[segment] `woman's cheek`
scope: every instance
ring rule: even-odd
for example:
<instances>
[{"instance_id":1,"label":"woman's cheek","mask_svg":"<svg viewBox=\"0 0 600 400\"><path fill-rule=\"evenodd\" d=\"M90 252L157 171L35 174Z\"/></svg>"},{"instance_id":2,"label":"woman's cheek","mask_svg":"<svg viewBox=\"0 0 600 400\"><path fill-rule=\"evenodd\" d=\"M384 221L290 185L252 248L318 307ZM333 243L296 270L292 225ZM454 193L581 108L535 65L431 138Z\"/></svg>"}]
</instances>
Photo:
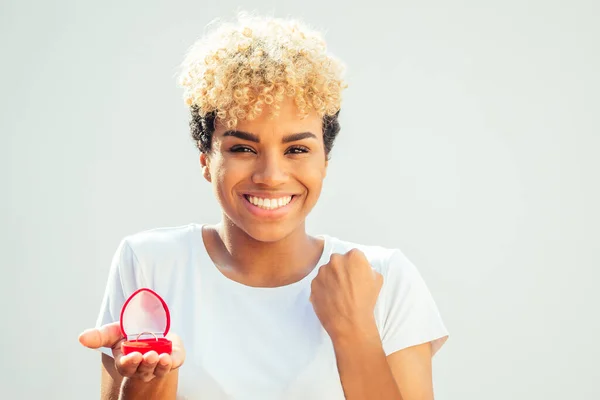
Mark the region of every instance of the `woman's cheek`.
<instances>
[{"instance_id":1,"label":"woman's cheek","mask_svg":"<svg viewBox=\"0 0 600 400\"><path fill-rule=\"evenodd\" d=\"M298 171L298 180L308 189L310 198L319 197L322 186L324 177L324 168L317 166L313 164L311 165L307 165Z\"/></svg>"},{"instance_id":2,"label":"woman's cheek","mask_svg":"<svg viewBox=\"0 0 600 400\"><path fill-rule=\"evenodd\" d=\"M235 188L244 182L248 170L247 166L245 167L238 162L231 160L225 160L218 166L216 180L217 191L222 202L233 201L233 196L235 196Z\"/></svg>"}]
</instances>

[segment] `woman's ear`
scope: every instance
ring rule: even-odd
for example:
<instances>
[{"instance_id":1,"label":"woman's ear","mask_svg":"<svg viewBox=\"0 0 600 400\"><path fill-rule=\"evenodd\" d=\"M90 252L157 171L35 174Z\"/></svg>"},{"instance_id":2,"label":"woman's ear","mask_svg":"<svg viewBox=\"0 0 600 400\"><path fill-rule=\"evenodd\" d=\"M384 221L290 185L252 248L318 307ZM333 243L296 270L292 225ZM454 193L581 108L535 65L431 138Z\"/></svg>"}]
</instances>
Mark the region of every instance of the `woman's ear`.
<instances>
[{"instance_id":1,"label":"woman's ear","mask_svg":"<svg viewBox=\"0 0 600 400\"><path fill-rule=\"evenodd\" d=\"M203 151L200 155L200 163L202 167L202 172L205 179L209 182L211 182L211 178L209 164L209 160L207 156Z\"/></svg>"}]
</instances>

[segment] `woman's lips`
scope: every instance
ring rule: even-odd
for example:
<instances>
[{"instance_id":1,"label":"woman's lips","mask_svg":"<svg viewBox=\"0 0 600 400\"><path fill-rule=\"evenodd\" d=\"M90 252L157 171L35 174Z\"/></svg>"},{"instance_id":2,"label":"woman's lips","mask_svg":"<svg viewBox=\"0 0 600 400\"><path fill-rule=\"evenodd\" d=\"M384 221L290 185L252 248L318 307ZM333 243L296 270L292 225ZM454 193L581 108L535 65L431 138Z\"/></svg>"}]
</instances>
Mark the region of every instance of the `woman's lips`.
<instances>
[{"instance_id":1,"label":"woman's lips","mask_svg":"<svg viewBox=\"0 0 600 400\"><path fill-rule=\"evenodd\" d=\"M249 211L256 216L270 218L278 218L283 216L288 213L293 205L297 202L298 195L288 194L267 195L249 194L245 194L241 196L243 198L243 202Z\"/></svg>"},{"instance_id":2,"label":"woman's lips","mask_svg":"<svg viewBox=\"0 0 600 400\"><path fill-rule=\"evenodd\" d=\"M292 199L294 195L279 195L271 197L250 195L251 194L245 194L244 197L251 203L256 206L264 209L271 210L287 205Z\"/></svg>"}]
</instances>

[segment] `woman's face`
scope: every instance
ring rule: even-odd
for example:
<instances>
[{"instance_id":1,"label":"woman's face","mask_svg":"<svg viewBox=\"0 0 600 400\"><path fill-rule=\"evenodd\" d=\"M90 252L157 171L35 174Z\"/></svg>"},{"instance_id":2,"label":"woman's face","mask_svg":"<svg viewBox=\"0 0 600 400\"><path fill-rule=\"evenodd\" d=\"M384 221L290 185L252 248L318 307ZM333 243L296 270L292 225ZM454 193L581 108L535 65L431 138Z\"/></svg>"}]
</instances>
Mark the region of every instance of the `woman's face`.
<instances>
[{"instance_id":1,"label":"woman's face","mask_svg":"<svg viewBox=\"0 0 600 400\"><path fill-rule=\"evenodd\" d=\"M226 218L238 228L256 240L268 242L280 240L298 229L304 229L304 220L318 200L326 173L327 164L323 141L322 120L316 113L303 119L297 115L297 109L292 99L282 103L279 115L273 118L269 117L267 112L263 112L260 117L252 121L240 121L234 130L229 130L218 122L213 136L211 152L207 155L201 154L201 161L205 178L211 183Z\"/></svg>"}]
</instances>

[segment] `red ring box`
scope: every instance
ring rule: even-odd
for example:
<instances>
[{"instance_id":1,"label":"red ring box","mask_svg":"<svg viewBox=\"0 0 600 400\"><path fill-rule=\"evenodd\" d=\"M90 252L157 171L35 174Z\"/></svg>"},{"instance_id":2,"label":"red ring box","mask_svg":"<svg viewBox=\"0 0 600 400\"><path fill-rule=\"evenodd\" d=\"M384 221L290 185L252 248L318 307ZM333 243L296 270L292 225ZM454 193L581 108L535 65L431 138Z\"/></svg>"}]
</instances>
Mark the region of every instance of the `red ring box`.
<instances>
[{"instance_id":1,"label":"red ring box","mask_svg":"<svg viewBox=\"0 0 600 400\"><path fill-rule=\"evenodd\" d=\"M122 343L122 350L125 355L135 352L143 354L153 350L160 354L164 353L171 354L172 350L172 342L165 337L169 331L170 325L170 314L166 303L157 293L150 289L146 288L141 288L133 293L127 300L123 306L120 317L120 326L122 334L127 340Z\"/></svg>"}]
</instances>

